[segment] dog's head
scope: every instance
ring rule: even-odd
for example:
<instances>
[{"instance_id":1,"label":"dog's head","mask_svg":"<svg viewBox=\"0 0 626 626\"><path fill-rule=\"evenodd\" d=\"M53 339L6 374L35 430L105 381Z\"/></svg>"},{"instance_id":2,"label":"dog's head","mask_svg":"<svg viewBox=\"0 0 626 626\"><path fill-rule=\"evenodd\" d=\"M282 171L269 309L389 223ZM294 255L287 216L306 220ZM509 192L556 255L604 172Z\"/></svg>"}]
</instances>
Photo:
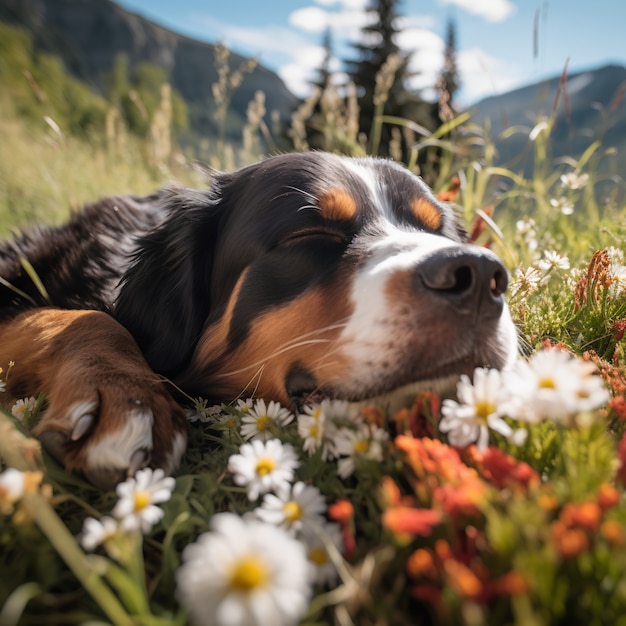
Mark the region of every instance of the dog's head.
<instances>
[{"instance_id":1,"label":"dog's head","mask_svg":"<svg viewBox=\"0 0 626 626\"><path fill-rule=\"evenodd\" d=\"M327 397L362 401L415 384L428 384L473 371L478 366L502 368L516 356L516 333L503 297L508 273L495 255L486 249L465 243L466 237L452 210L438 201L420 179L392 161L367 158L355 159L322 153L279 155L231 174L215 173L209 191L169 190L158 197L170 214L164 223L140 242L139 253L125 278L116 309L117 318L133 333L151 366L171 378L188 392L227 401L250 394L290 404L315 391Z\"/></svg>"}]
</instances>

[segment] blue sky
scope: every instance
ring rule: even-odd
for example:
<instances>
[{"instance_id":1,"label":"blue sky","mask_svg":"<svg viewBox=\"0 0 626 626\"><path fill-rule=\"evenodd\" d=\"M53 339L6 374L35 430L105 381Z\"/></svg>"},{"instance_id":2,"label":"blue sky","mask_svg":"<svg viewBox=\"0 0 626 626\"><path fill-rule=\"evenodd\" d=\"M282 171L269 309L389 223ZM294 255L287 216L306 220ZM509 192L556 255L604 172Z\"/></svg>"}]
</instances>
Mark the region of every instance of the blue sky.
<instances>
[{"instance_id":1,"label":"blue sky","mask_svg":"<svg viewBox=\"0 0 626 626\"><path fill-rule=\"evenodd\" d=\"M399 6L404 20L401 47L412 53L412 69L418 72L414 86L421 89L432 86L442 64L447 19L452 18L456 21L458 61L463 85L458 98L462 104L469 104L483 97L507 91L560 73L569 59L569 73L597 67L610 62L626 65L625 25L626 21L626 2L611 0L403 0ZM323 55L321 43L324 30L329 26L332 30L338 70L342 67L339 60L354 57L350 42L358 39L367 0L187 0L116 0L123 6L173 30L194 38L212 43L220 41L235 51L246 56L257 56L262 64L277 72L294 93L303 97ZM533 50L535 15L538 23L537 51Z\"/></svg>"}]
</instances>

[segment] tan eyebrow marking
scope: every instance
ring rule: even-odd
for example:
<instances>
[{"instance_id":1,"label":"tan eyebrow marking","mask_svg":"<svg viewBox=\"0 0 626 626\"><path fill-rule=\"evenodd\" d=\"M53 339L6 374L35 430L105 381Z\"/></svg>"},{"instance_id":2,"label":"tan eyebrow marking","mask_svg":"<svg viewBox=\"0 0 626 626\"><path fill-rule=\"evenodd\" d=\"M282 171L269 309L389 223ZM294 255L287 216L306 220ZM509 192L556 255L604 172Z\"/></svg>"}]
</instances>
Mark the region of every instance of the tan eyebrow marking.
<instances>
[{"instance_id":1,"label":"tan eyebrow marking","mask_svg":"<svg viewBox=\"0 0 626 626\"><path fill-rule=\"evenodd\" d=\"M333 221L344 221L352 219L355 215L357 211L357 203L353 196L345 190L338 188L334 188L325 192L319 196L318 201L322 216L326 219Z\"/></svg>"},{"instance_id":2,"label":"tan eyebrow marking","mask_svg":"<svg viewBox=\"0 0 626 626\"><path fill-rule=\"evenodd\" d=\"M438 207L425 198L420 197L414 199L411 203L410 207L415 217L428 228L435 230L441 227L441 213Z\"/></svg>"}]
</instances>

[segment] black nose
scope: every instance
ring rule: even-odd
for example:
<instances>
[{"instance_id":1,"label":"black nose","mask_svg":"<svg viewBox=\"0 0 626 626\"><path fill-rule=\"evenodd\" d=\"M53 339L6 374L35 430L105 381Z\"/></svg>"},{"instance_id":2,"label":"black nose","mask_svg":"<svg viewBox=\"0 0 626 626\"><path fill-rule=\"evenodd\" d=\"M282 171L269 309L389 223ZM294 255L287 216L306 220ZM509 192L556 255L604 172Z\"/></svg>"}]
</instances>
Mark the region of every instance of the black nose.
<instances>
[{"instance_id":1,"label":"black nose","mask_svg":"<svg viewBox=\"0 0 626 626\"><path fill-rule=\"evenodd\" d=\"M496 255L486 249L472 246L460 246L442 249L436 252L423 261L417 269L417 291L425 290L444 298L459 313L470 315L492 316L496 317L501 314L504 306L503 296L508 284L507 271Z\"/></svg>"}]
</instances>

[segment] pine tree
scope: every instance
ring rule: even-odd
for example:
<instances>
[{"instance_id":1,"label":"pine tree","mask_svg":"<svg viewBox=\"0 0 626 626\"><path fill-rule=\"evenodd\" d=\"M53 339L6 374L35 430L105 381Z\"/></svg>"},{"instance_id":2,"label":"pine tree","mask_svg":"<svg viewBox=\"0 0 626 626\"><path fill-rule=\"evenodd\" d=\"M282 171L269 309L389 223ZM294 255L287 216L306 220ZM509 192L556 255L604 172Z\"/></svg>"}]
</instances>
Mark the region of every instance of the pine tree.
<instances>
[{"instance_id":1,"label":"pine tree","mask_svg":"<svg viewBox=\"0 0 626 626\"><path fill-rule=\"evenodd\" d=\"M360 111L360 128L369 138L368 149L382 155L390 155L390 141L401 143L400 155L395 155L407 161L412 141L410 133L404 131L399 140L397 130L393 134L390 125L379 126L376 122L376 118L381 112L387 116L394 116L412 121L432 130L438 125L436 118L433 114L433 108L416 93L409 90L406 84L411 76L408 66L410 56L401 50L395 41L399 32L398 28L400 0L370 0L370 5L366 10L371 19L362 30L362 40L352 46L358 51L358 59L346 61L347 72L358 88ZM377 110L375 99L378 76L380 93L380 79L388 81L388 91L384 105ZM397 61L393 74L389 71L392 63L385 64L389 58Z\"/></svg>"},{"instance_id":2,"label":"pine tree","mask_svg":"<svg viewBox=\"0 0 626 626\"><path fill-rule=\"evenodd\" d=\"M440 88L447 92L449 99L448 105L454 110L454 96L460 86L459 83L458 70L456 60L456 25L453 19L450 19L447 24L446 39L446 44L444 56L444 65L441 74L442 83Z\"/></svg>"}]
</instances>

